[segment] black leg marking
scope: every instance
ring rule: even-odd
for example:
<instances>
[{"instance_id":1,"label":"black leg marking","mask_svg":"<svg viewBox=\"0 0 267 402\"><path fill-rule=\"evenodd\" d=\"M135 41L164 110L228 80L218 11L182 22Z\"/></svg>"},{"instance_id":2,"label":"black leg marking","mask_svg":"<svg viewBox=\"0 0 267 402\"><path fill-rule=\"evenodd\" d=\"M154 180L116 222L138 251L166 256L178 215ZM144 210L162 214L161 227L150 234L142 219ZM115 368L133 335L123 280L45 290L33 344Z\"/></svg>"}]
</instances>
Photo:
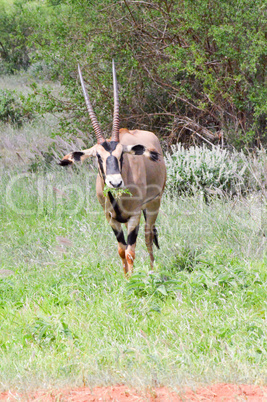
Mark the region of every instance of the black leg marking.
<instances>
[{"instance_id":1,"label":"black leg marking","mask_svg":"<svg viewBox=\"0 0 267 402\"><path fill-rule=\"evenodd\" d=\"M118 242L124 244L122 245L126 245L126 243L122 229L121 231L117 231L116 229L112 228L113 231L116 237Z\"/></svg>"},{"instance_id":2,"label":"black leg marking","mask_svg":"<svg viewBox=\"0 0 267 402\"><path fill-rule=\"evenodd\" d=\"M152 231L153 233L153 241L157 248L160 249L158 241L158 233L156 227L154 227ZM145 208L143 211L143 216L144 214L145 221L147 221L147 213Z\"/></svg>"},{"instance_id":3,"label":"black leg marking","mask_svg":"<svg viewBox=\"0 0 267 402\"><path fill-rule=\"evenodd\" d=\"M158 241L158 233L156 227L154 227L153 230L153 241L157 248L160 249Z\"/></svg>"},{"instance_id":4,"label":"black leg marking","mask_svg":"<svg viewBox=\"0 0 267 402\"><path fill-rule=\"evenodd\" d=\"M119 223L124 223L128 222L129 218L123 218L119 207L117 202L111 193L112 192L108 192L108 196L114 210L116 215L116 221L121 222Z\"/></svg>"},{"instance_id":5,"label":"black leg marking","mask_svg":"<svg viewBox=\"0 0 267 402\"><path fill-rule=\"evenodd\" d=\"M146 222L147 220L147 216L146 209L144 209L143 212L144 218Z\"/></svg>"},{"instance_id":6,"label":"black leg marking","mask_svg":"<svg viewBox=\"0 0 267 402\"><path fill-rule=\"evenodd\" d=\"M135 227L134 230L129 233L127 240L127 244L131 246L135 244L136 242L136 241L138 234L139 229L139 225Z\"/></svg>"}]
</instances>

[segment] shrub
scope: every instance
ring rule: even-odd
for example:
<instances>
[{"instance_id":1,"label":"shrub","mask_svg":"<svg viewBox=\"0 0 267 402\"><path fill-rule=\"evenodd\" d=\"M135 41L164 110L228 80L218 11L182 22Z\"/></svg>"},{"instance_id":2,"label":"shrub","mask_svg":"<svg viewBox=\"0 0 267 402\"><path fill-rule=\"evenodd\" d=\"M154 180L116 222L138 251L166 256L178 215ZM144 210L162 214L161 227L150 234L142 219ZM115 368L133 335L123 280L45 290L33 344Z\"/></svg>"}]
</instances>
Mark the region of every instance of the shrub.
<instances>
[{"instance_id":1,"label":"shrub","mask_svg":"<svg viewBox=\"0 0 267 402\"><path fill-rule=\"evenodd\" d=\"M53 66L54 65L45 63L45 61L37 61L33 63L32 63L30 67L28 69L28 73L30 76L44 80L51 80L51 79L55 74L53 70Z\"/></svg>"},{"instance_id":2,"label":"shrub","mask_svg":"<svg viewBox=\"0 0 267 402\"><path fill-rule=\"evenodd\" d=\"M185 149L181 144L171 147L172 152L166 154L166 162L168 174L167 185L167 189L173 194L181 194L192 195L199 191L203 191L207 194L218 194L222 195L226 193L231 195L241 193L245 193L251 190L258 190L264 188L265 177L266 173L265 169L266 161L266 151L262 150L258 150L252 155L247 156L242 152L223 150L217 147L210 149L206 147L192 147Z\"/></svg>"},{"instance_id":3,"label":"shrub","mask_svg":"<svg viewBox=\"0 0 267 402\"><path fill-rule=\"evenodd\" d=\"M7 122L21 124L23 116L23 111L21 106L15 97L15 92L7 90L0 90L0 118L3 122Z\"/></svg>"},{"instance_id":4,"label":"shrub","mask_svg":"<svg viewBox=\"0 0 267 402\"><path fill-rule=\"evenodd\" d=\"M82 0L78 1L54 0L42 1L18 0L7 10L0 11L0 72L13 73L17 70L31 68L30 73L35 76L61 80L65 101L60 105L67 117L66 121L75 129L83 127L85 119L88 125L83 97L77 86L77 61L81 64L87 86L100 122L110 130L112 107L112 91L111 59L115 58L120 88L120 109L122 125L131 128L139 127L154 131L168 139L168 143L184 142L190 145L204 142L215 144L230 144L237 148L259 146L267 142L267 117L266 56L267 52L265 4L263 0L241 0L237 2L227 2L216 0L186 1L138 1ZM46 92L43 97L42 107L51 112L51 103L56 101Z\"/></svg>"},{"instance_id":5,"label":"shrub","mask_svg":"<svg viewBox=\"0 0 267 402\"><path fill-rule=\"evenodd\" d=\"M1 39L0 54L0 74L12 74L19 70L23 69L26 70L30 64L29 55L29 49L27 45L27 38L30 32L29 27L29 19L23 8L24 1L19 0L10 4L1 2L0 7L0 35Z\"/></svg>"},{"instance_id":6,"label":"shrub","mask_svg":"<svg viewBox=\"0 0 267 402\"><path fill-rule=\"evenodd\" d=\"M66 1L52 0L48 2L25 2L15 15L24 16L20 23L27 39L26 43L31 50L31 61L43 61L48 65L52 65L61 82L66 87L66 96L69 100L65 110L73 110L75 120L82 117L77 112L77 100L82 108L84 103L77 90L77 60L81 64L85 79L93 95L97 114L101 122L108 124L107 113L111 114L112 104L110 99L112 80L110 71L111 59L115 58L120 86L121 116L123 123L131 128L143 126L168 138L169 142L201 143L203 139L211 143L225 142L241 149L245 146L258 146L267 141L266 133L267 121L266 84L266 14L263 0L241 0L237 2L225 2L217 0L185 1L126 1L94 0ZM23 29L26 20L29 30Z\"/></svg>"}]
</instances>

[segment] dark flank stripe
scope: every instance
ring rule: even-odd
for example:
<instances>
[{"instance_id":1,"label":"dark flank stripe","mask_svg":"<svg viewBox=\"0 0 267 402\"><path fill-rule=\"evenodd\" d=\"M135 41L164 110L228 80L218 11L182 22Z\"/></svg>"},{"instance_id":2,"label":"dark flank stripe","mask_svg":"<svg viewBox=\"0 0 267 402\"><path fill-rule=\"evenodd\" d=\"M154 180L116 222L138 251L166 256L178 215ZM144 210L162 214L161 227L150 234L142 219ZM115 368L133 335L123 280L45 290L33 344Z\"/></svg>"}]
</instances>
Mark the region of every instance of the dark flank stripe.
<instances>
[{"instance_id":1,"label":"dark flank stripe","mask_svg":"<svg viewBox=\"0 0 267 402\"><path fill-rule=\"evenodd\" d=\"M160 194L159 192L157 195L152 198L148 200L146 200L141 204L143 205L148 203L152 201L157 198ZM146 216L144 212L144 216L146 220ZM145 211L144 209L143 211Z\"/></svg>"}]
</instances>

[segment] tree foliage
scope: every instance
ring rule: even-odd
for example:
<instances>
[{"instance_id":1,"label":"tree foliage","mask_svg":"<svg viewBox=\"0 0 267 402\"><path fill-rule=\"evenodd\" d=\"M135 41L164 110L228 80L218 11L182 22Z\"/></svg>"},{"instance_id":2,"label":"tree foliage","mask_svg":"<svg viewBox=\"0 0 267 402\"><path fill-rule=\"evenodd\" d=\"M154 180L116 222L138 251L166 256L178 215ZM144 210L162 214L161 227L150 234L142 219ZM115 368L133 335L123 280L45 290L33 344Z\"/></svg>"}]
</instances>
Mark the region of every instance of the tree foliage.
<instances>
[{"instance_id":1,"label":"tree foliage","mask_svg":"<svg viewBox=\"0 0 267 402\"><path fill-rule=\"evenodd\" d=\"M170 142L186 142L227 143L239 147L246 145L258 145L267 141L266 127L267 105L266 67L267 63L267 31L266 0L241 0L234 2L227 0L150 0L146 1L128 0L119 1L105 0L48 0L44 2L30 1L15 5L11 14L20 19L10 43L5 39L4 46L10 49L25 49L25 42L32 63L41 60L53 67L53 75L65 85L71 119L80 122L85 111L81 94L77 87L77 62L81 64L88 87L100 121L109 129L113 107L111 73L111 59L116 58L120 90L122 124L130 128L136 126L157 131ZM18 36L23 38L22 45L16 45ZM1 30L5 25L12 30L1 18Z\"/></svg>"},{"instance_id":2,"label":"tree foliage","mask_svg":"<svg viewBox=\"0 0 267 402\"><path fill-rule=\"evenodd\" d=\"M13 73L18 70L27 68L30 64L27 47L27 39L29 35L29 31L30 27L27 20L25 18L22 3L17 2L15 9L7 10L1 2L0 5L0 73Z\"/></svg>"}]
</instances>

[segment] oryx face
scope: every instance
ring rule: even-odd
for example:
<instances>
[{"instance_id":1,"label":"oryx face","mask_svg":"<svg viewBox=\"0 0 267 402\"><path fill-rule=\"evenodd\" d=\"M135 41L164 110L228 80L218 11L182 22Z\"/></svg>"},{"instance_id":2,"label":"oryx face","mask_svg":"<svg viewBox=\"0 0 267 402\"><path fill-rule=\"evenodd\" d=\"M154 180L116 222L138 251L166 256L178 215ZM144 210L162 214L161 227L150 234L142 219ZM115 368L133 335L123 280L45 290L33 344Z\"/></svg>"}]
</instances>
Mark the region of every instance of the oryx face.
<instances>
[{"instance_id":1,"label":"oryx face","mask_svg":"<svg viewBox=\"0 0 267 402\"><path fill-rule=\"evenodd\" d=\"M123 147L119 142L115 141L105 141L96 146L96 153L98 164L99 173L105 182L106 185L111 188L124 188L124 183L123 179L121 175L121 171L123 160Z\"/></svg>"},{"instance_id":2,"label":"oryx face","mask_svg":"<svg viewBox=\"0 0 267 402\"><path fill-rule=\"evenodd\" d=\"M118 90L114 60L112 64L113 68L114 105L114 110L112 134L110 140L106 140L103 135L90 101L84 82L79 65L78 68L79 74L85 100L89 114L97 139L97 144L86 150L77 152L73 152L65 156L60 163L62 165L66 165L71 164L77 161L82 161L86 158L92 156L97 156L99 174L105 183L110 188L124 188L124 182L121 174L123 161L123 154L126 153L133 155L143 155L154 161L159 160L159 153L155 150L147 149L144 145L140 144L126 145L121 144L119 138L119 107Z\"/></svg>"}]
</instances>

